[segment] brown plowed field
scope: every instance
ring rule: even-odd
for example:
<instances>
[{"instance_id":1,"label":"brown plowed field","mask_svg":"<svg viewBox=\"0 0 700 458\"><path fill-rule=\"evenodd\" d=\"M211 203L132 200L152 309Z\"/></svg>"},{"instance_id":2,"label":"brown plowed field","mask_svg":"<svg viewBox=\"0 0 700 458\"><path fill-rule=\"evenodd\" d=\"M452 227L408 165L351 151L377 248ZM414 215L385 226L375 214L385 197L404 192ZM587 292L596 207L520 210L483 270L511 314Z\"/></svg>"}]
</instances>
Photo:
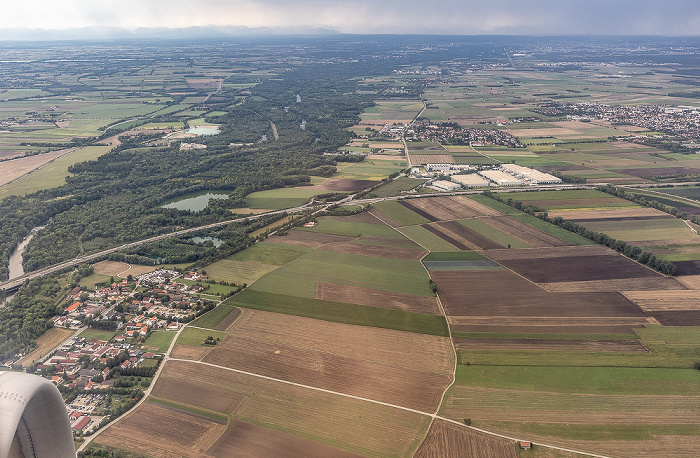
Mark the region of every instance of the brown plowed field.
<instances>
[{"instance_id":1,"label":"brown plowed field","mask_svg":"<svg viewBox=\"0 0 700 458\"><path fill-rule=\"evenodd\" d=\"M446 221L435 224L441 228L441 230L449 235L458 239L467 241L469 245L475 246L477 250L501 249L505 247L497 243L477 232L455 221Z\"/></svg>"},{"instance_id":2,"label":"brown plowed field","mask_svg":"<svg viewBox=\"0 0 700 458\"><path fill-rule=\"evenodd\" d=\"M622 292L622 294L637 305L644 311L679 311L683 310L692 311L700 311L700 295L698 291L684 290L679 290L673 291L663 290L661 291L630 291Z\"/></svg>"},{"instance_id":3,"label":"brown plowed field","mask_svg":"<svg viewBox=\"0 0 700 458\"><path fill-rule=\"evenodd\" d=\"M319 321L314 319L251 310L246 312L231 329L231 334L214 348L202 361L331 390L369 398L426 411L435 409L446 386L450 383L452 355L449 339L399 331Z\"/></svg>"},{"instance_id":4,"label":"brown plowed field","mask_svg":"<svg viewBox=\"0 0 700 458\"><path fill-rule=\"evenodd\" d=\"M393 309L400 310L438 315L441 313L435 299L427 297L369 289L360 287L335 284L331 283L320 282L317 284L316 295L317 299Z\"/></svg>"},{"instance_id":5,"label":"brown plowed field","mask_svg":"<svg viewBox=\"0 0 700 458\"><path fill-rule=\"evenodd\" d=\"M571 256L564 258L539 258L537 252L532 252L532 259L520 259L498 260L501 264L535 282L551 283L634 278L664 278L659 274L621 255L615 256Z\"/></svg>"},{"instance_id":6,"label":"brown plowed field","mask_svg":"<svg viewBox=\"0 0 700 458\"><path fill-rule=\"evenodd\" d=\"M524 323L512 325L502 325L498 324L494 325L484 324L465 324L459 325L453 324L450 319L452 332L481 332L504 333L521 333L525 328L525 332L547 334L575 333L578 334L596 333L609 334L633 334L633 327L639 327L644 324L639 324L627 326L587 325L580 325L576 323L571 323L572 319L568 319L559 325L542 325L541 322L537 322L528 324ZM469 317L453 317L455 320L469 322Z\"/></svg>"},{"instance_id":7,"label":"brown plowed field","mask_svg":"<svg viewBox=\"0 0 700 458\"><path fill-rule=\"evenodd\" d=\"M200 360L211 349L210 347L196 346L184 345L178 344L174 346L171 357L176 358L196 360Z\"/></svg>"},{"instance_id":8,"label":"brown plowed field","mask_svg":"<svg viewBox=\"0 0 700 458\"><path fill-rule=\"evenodd\" d=\"M432 155L418 154L409 154L410 160L411 165L438 164L453 164L454 160L452 156L448 154L436 154Z\"/></svg>"},{"instance_id":9,"label":"brown plowed field","mask_svg":"<svg viewBox=\"0 0 700 458\"><path fill-rule=\"evenodd\" d=\"M420 226L442 239L446 241L455 247L466 251L472 250L479 249L478 247L465 239L457 236L450 231L443 228L438 225L425 224Z\"/></svg>"},{"instance_id":10,"label":"brown plowed field","mask_svg":"<svg viewBox=\"0 0 700 458\"><path fill-rule=\"evenodd\" d=\"M220 331L226 331L236 320L239 316L243 313L241 309L236 308L223 319L214 329Z\"/></svg>"},{"instance_id":11,"label":"brown plowed field","mask_svg":"<svg viewBox=\"0 0 700 458\"><path fill-rule=\"evenodd\" d=\"M640 327L649 324L658 324L652 317L640 316L636 317L624 316L599 317L593 316L578 316L574 317L568 316L528 316L524 317L510 316L452 316L447 319L452 327L458 328L462 326L500 326L519 327L521 328L543 326L560 328L564 327L574 329L582 327L588 327L590 332L590 327L609 329L616 326L622 326L621 331L626 327ZM568 333L579 332L571 330L567 330ZM597 333L603 333L600 331L593 331Z\"/></svg>"},{"instance_id":12,"label":"brown plowed field","mask_svg":"<svg viewBox=\"0 0 700 458\"><path fill-rule=\"evenodd\" d=\"M565 339L495 339L473 338L455 338L454 341L457 350L547 350L570 351L591 351L600 352L611 351L620 352L624 351L645 352L649 351L640 340L603 340Z\"/></svg>"},{"instance_id":13,"label":"brown plowed field","mask_svg":"<svg viewBox=\"0 0 700 458\"><path fill-rule=\"evenodd\" d=\"M391 227L396 228L401 226L401 224L400 224L380 211L375 208L371 208L368 212L383 222Z\"/></svg>"},{"instance_id":14,"label":"brown plowed field","mask_svg":"<svg viewBox=\"0 0 700 458\"><path fill-rule=\"evenodd\" d=\"M402 204L409 204L411 209L416 208L426 213L431 216L430 221L446 221L473 217L492 216L502 216L500 212L477 202L466 196L451 196L447 197L410 199L410 202L403 200L398 202ZM425 217L423 213L418 213Z\"/></svg>"},{"instance_id":15,"label":"brown plowed field","mask_svg":"<svg viewBox=\"0 0 700 458\"><path fill-rule=\"evenodd\" d=\"M121 421L111 426L99 436L97 442L103 444L122 449L132 450L152 457L182 457L201 456L217 439L225 430L227 426L186 413L176 411L147 401Z\"/></svg>"},{"instance_id":16,"label":"brown plowed field","mask_svg":"<svg viewBox=\"0 0 700 458\"><path fill-rule=\"evenodd\" d=\"M317 248L322 245L329 243L340 243L355 239L352 237L312 232L306 231L297 231L291 230L284 236L273 236L268 239L271 243L279 243L306 247L313 248Z\"/></svg>"},{"instance_id":17,"label":"brown plowed field","mask_svg":"<svg viewBox=\"0 0 700 458\"><path fill-rule=\"evenodd\" d=\"M170 360L166 364L155 388L158 397L165 395L174 401L200 408L222 411L224 407L232 409L233 420L240 420L284 431L324 443L332 443L343 449L350 450L362 455L406 455L414 444L421 428L425 428L429 419L425 416L393 408L269 380L259 378L197 363ZM150 438L151 442L164 440L161 433L154 431ZM163 416L151 422L168 425ZM169 380L170 385L163 391L159 385ZM184 429L178 433L188 439L188 430ZM362 373L353 375L353 379L362 378Z\"/></svg>"},{"instance_id":18,"label":"brown plowed field","mask_svg":"<svg viewBox=\"0 0 700 458\"><path fill-rule=\"evenodd\" d=\"M487 218L479 219L484 223L513 237L533 247L550 247L567 246L571 244L526 224L507 216Z\"/></svg>"},{"instance_id":19,"label":"brown plowed field","mask_svg":"<svg viewBox=\"0 0 700 458\"><path fill-rule=\"evenodd\" d=\"M397 202L401 205L432 222L438 221L438 219L431 214L412 204L412 203L405 200L398 200Z\"/></svg>"},{"instance_id":20,"label":"brown plowed field","mask_svg":"<svg viewBox=\"0 0 700 458\"><path fill-rule=\"evenodd\" d=\"M518 454L515 442L483 433L439 419L435 419L426 437L414 457L427 458L469 457L492 458L518 458Z\"/></svg>"},{"instance_id":21,"label":"brown plowed field","mask_svg":"<svg viewBox=\"0 0 700 458\"><path fill-rule=\"evenodd\" d=\"M208 455L216 457L294 457L322 458L331 457L347 458L360 456L334 447L270 428L239 421L232 421L225 432L208 451Z\"/></svg>"},{"instance_id":22,"label":"brown plowed field","mask_svg":"<svg viewBox=\"0 0 700 458\"><path fill-rule=\"evenodd\" d=\"M409 249L396 247L372 245L368 244L352 242L346 242L344 243L330 243L319 247L316 249L328 251L367 256L371 256L394 259L417 260L421 258L426 252L413 249Z\"/></svg>"},{"instance_id":23,"label":"brown plowed field","mask_svg":"<svg viewBox=\"0 0 700 458\"><path fill-rule=\"evenodd\" d=\"M658 311L653 313L654 317L663 325L668 326L700 326L700 311Z\"/></svg>"},{"instance_id":24,"label":"brown plowed field","mask_svg":"<svg viewBox=\"0 0 700 458\"><path fill-rule=\"evenodd\" d=\"M488 257L496 261L516 259L527 259L536 258L540 259L555 258L566 258L572 256L600 256L604 255L613 256L617 256L616 252L600 245L587 245L583 246L565 246L548 248L530 249L512 249L496 250L488 252Z\"/></svg>"}]
</instances>

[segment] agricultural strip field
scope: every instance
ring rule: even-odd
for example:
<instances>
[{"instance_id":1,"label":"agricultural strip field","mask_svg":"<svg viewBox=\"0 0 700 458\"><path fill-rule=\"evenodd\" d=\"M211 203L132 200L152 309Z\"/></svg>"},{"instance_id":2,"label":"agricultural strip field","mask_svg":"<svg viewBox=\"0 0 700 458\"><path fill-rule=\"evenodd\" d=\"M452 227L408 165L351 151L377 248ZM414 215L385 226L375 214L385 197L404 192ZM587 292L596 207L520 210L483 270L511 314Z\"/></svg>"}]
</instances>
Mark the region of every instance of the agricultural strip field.
<instances>
[{"instance_id":1,"label":"agricultural strip field","mask_svg":"<svg viewBox=\"0 0 700 458\"><path fill-rule=\"evenodd\" d=\"M37 347L18 362L25 368L33 364L52 350L64 340L71 336L74 332L73 330L54 327L50 329L37 339Z\"/></svg>"},{"instance_id":2,"label":"agricultural strip field","mask_svg":"<svg viewBox=\"0 0 700 458\"><path fill-rule=\"evenodd\" d=\"M317 299L328 301L332 301L399 310L420 313L424 313L436 315L441 314L435 299L428 297L369 289L356 286L341 285L332 283L318 282L316 294Z\"/></svg>"},{"instance_id":3,"label":"agricultural strip field","mask_svg":"<svg viewBox=\"0 0 700 458\"><path fill-rule=\"evenodd\" d=\"M430 221L430 220L418 214L397 201L384 201L374 205L374 207L369 211L378 218L393 227L408 226L424 224Z\"/></svg>"},{"instance_id":4,"label":"agricultural strip field","mask_svg":"<svg viewBox=\"0 0 700 458\"><path fill-rule=\"evenodd\" d=\"M514 442L509 440L499 438L462 427L441 419L435 419L425 439L414 456L422 458L436 458L450 456L469 456L487 458L515 458L519 456Z\"/></svg>"},{"instance_id":5,"label":"agricultural strip field","mask_svg":"<svg viewBox=\"0 0 700 458\"><path fill-rule=\"evenodd\" d=\"M94 271L95 273L107 276L120 276L121 273L125 279L127 275L131 275L134 277L151 272L156 268L153 266L130 264L114 261L102 261L93 265Z\"/></svg>"},{"instance_id":6,"label":"agricultural strip field","mask_svg":"<svg viewBox=\"0 0 700 458\"><path fill-rule=\"evenodd\" d=\"M405 200L400 200L399 203L429 220L433 222L485 216L501 216L500 212L478 202L466 196L449 196L451 197L425 198Z\"/></svg>"},{"instance_id":7,"label":"agricultural strip field","mask_svg":"<svg viewBox=\"0 0 700 458\"><path fill-rule=\"evenodd\" d=\"M273 436L278 431L359 455L410 455L418 448L420 439L428 427L429 419L424 416L393 408L240 374L222 369L183 361L171 361L166 363L162 375L154 389L154 396L213 413L230 415L234 429L239 421L267 428ZM235 433L219 435L207 455L217 450L233 450L235 454L244 455L250 451L238 449ZM151 422L150 430L159 429L156 435L164 440L168 439L168 434L179 434L183 440L194 439L192 432L186 429L171 432L167 422ZM146 437L129 443L129 449L142 451ZM98 441L105 442L110 440L113 433L110 428ZM138 416L130 415L124 421L126 430ZM194 392L199 394L195 397L189 396ZM271 443L276 443L277 439L270 439Z\"/></svg>"},{"instance_id":8,"label":"agricultural strip field","mask_svg":"<svg viewBox=\"0 0 700 458\"><path fill-rule=\"evenodd\" d=\"M415 188L425 183L428 180L421 179L417 179L406 177L400 177L380 187L371 192L378 197L385 197L399 195L404 192Z\"/></svg>"},{"instance_id":9,"label":"agricultural strip field","mask_svg":"<svg viewBox=\"0 0 700 458\"><path fill-rule=\"evenodd\" d=\"M236 323L228 336L204 357L202 361L268 376L426 411L433 411L437 406L443 391L450 382L452 358L449 340L445 338L367 327L360 327L337 323L320 322L309 318L288 316L249 309Z\"/></svg>"},{"instance_id":10,"label":"agricultural strip field","mask_svg":"<svg viewBox=\"0 0 700 458\"><path fill-rule=\"evenodd\" d=\"M71 148L25 157L17 158L10 161L6 161L0 162L0 186L2 186L64 155L74 151L76 148Z\"/></svg>"}]
</instances>

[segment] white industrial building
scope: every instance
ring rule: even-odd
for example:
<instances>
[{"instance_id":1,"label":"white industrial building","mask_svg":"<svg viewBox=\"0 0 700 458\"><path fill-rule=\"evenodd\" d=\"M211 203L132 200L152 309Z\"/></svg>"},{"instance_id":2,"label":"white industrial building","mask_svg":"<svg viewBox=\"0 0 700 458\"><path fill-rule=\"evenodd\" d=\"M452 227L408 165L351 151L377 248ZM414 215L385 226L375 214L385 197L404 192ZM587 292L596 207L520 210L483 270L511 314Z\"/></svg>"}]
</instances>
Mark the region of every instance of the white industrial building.
<instances>
[{"instance_id":1,"label":"white industrial building","mask_svg":"<svg viewBox=\"0 0 700 458\"><path fill-rule=\"evenodd\" d=\"M452 164L446 163L429 163L431 164L426 164L426 170L431 171L448 171L452 168L451 167Z\"/></svg>"},{"instance_id":2,"label":"white industrial building","mask_svg":"<svg viewBox=\"0 0 700 458\"><path fill-rule=\"evenodd\" d=\"M499 186L513 186L522 185L523 181L518 179L512 175L503 171L499 170L485 170L483 171L479 171L478 174Z\"/></svg>"},{"instance_id":3,"label":"white industrial building","mask_svg":"<svg viewBox=\"0 0 700 458\"><path fill-rule=\"evenodd\" d=\"M531 184L553 184L562 183L561 179L552 175L529 168L520 166L515 164L502 164L501 169Z\"/></svg>"},{"instance_id":4,"label":"white industrial building","mask_svg":"<svg viewBox=\"0 0 700 458\"><path fill-rule=\"evenodd\" d=\"M453 191L461 188L461 185L458 184L450 181L440 180L438 181L434 181L430 186L436 189L443 191Z\"/></svg>"},{"instance_id":5,"label":"white industrial building","mask_svg":"<svg viewBox=\"0 0 700 458\"><path fill-rule=\"evenodd\" d=\"M490 186L490 182L479 175L475 173L465 175L452 175L451 180L467 188L484 187Z\"/></svg>"}]
</instances>

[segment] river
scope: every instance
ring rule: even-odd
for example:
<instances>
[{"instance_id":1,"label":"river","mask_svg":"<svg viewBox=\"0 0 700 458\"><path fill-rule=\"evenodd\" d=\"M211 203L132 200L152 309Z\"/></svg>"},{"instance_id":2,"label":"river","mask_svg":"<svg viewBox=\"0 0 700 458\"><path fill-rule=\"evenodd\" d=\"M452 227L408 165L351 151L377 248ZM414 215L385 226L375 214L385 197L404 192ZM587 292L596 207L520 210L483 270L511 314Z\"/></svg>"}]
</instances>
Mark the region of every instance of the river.
<instances>
[{"instance_id":1,"label":"river","mask_svg":"<svg viewBox=\"0 0 700 458\"><path fill-rule=\"evenodd\" d=\"M22 264L22 255L24 250L33 237L36 231L32 231L28 236L19 243L14 252L10 255L9 262L9 279L13 279L24 275L24 270Z\"/></svg>"}]
</instances>

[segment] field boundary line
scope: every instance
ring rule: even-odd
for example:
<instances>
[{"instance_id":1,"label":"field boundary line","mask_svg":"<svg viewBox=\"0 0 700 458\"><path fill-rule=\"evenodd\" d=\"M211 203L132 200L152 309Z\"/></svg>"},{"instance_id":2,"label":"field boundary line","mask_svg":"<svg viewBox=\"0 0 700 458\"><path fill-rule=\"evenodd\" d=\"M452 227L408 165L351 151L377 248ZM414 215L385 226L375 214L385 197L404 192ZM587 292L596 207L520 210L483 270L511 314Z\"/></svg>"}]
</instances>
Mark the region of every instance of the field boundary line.
<instances>
[{"instance_id":1,"label":"field boundary line","mask_svg":"<svg viewBox=\"0 0 700 458\"><path fill-rule=\"evenodd\" d=\"M312 386L290 381L223 366L201 361L197 361L177 358L168 358L168 361L176 361L184 363L199 364L266 380L325 393L393 408L429 417L446 421L460 426L466 428L484 433L493 436L517 442L523 440L512 437L470 426L448 418L411 408L368 398ZM535 445L572 453L576 453L597 458L610 458L606 456L564 448L556 446L539 443ZM140 402L146 399L145 395Z\"/></svg>"}]
</instances>

